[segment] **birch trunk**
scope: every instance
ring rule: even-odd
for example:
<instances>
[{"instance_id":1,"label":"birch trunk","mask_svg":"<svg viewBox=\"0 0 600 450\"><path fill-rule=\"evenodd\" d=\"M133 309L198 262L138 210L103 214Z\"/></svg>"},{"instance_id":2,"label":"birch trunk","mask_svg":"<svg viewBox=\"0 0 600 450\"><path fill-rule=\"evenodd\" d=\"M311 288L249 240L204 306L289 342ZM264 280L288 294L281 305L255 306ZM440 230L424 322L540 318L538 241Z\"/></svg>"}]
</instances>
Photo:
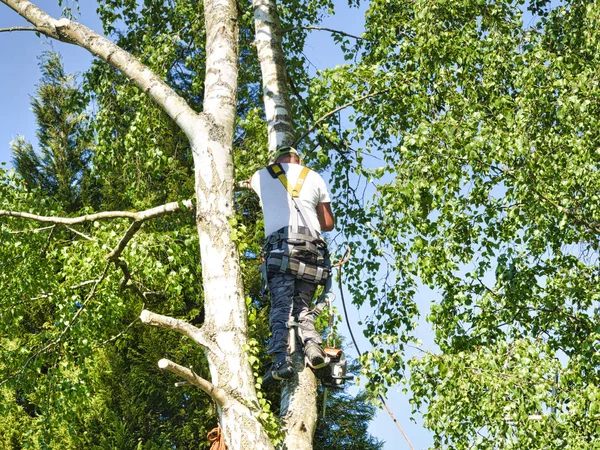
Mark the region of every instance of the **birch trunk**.
<instances>
[{"instance_id":1,"label":"birch trunk","mask_svg":"<svg viewBox=\"0 0 600 450\"><path fill-rule=\"evenodd\" d=\"M263 95L267 120L269 151L272 155L281 146L294 144L294 130L289 100L289 87L282 45L282 31L275 0L253 0L257 51L263 79ZM298 350L294 357L294 364L298 373L298 377L283 383L281 402L281 414L286 430L284 449L292 450L311 450L317 418L317 405L316 401L317 383L312 370L304 367L303 353Z\"/></svg>"},{"instance_id":2,"label":"birch trunk","mask_svg":"<svg viewBox=\"0 0 600 450\"><path fill-rule=\"evenodd\" d=\"M212 381L203 380L190 370L166 360L161 360L159 366L180 375L212 396L217 405L222 429L229 450L274 449L257 416L259 409L252 371L244 347L247 337L246 311L237 250L232 240L229 220L233 215L233 173L232 148L236 106L238 51L238 27L235 0L204 0L204 13L207 33L205 98L203 114L196 113L165 83L134 57L86 27L66 19L54 19L27 0L0 0L34 25L39 32L56 39L83 47L119 70L155 101L181 128L189 138L194 156L197 208L197 227L200 243L206 316L206 321L200 329L178 320L144 311L141 316L142 322L175 330L195 340L203 349L208 359Z\"/></svg>"},{"instance_id":3,"label":"birch trunk","mask_svg":"<svg viewBox=\"0 0 600 450\"><path fill-rule=\"evenodd\" d=\"M269 153L274 153L278 147L294 144L294 129L289 100L289 86L285 64L285 60L282 47L282 31L275 0L253 0L255 27L255 40L263 81L263 97L268 127L268 137Z\"/></svg>"}]
</instances>

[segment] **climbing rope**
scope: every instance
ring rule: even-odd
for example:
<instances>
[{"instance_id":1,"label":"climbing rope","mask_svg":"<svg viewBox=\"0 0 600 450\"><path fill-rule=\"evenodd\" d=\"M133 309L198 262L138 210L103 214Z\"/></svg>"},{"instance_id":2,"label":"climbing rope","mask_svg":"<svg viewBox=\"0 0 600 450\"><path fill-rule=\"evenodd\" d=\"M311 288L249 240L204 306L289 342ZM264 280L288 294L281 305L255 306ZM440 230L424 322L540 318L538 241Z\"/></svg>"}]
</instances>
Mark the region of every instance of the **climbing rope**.
<instances>
[{"instance_id":1,"label":"climbing rope","mask_svg":"<svg viewBox=\"0 0 600 450\"><path fill-rule=\"evenodd\" d=\"M338 262L335 266L338 271L338 286L342 303L344 314L350 335L355 347L359 357L362 356L354 336L351 328L347 310L343 292L342 279L342 266L348 259L350 255L350 249L349 247L345 257L339 264ZM402 428L390 409L381 394L379 394L378 397L382 403L385 408L387 412L394 422L404 438L408 445L411 450L415 450L411 443L408 437Z\"/></svg>"},{"instance_id":2,"label":"climbing rope","mask_svg":"<svg viewBox=\"0 0 600 450\"><path fill-rule=\"evenodd\" d=\"M207 436L208 441L212 443L210 450L227 450L227 448L222 433L220 425L209 432Z\"/></svg>"}]
</instances>

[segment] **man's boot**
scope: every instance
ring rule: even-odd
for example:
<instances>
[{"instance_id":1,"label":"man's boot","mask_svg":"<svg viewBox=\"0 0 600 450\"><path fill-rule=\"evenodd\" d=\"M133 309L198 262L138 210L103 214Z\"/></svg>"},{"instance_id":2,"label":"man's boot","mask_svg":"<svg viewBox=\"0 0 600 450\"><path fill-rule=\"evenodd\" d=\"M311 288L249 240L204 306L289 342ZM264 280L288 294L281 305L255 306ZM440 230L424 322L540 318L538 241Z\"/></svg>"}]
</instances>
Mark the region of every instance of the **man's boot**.
<instances>
[{"instance_id":1,"label":"man's boot","mask_svg":"<svg viewBox=\"0 0 600 450\"><path fill-rule=\"evenodd\" d=\"M286 353L276 353L274 361L271 368L270 373L271 377L276 380L286 380L292 378L294 374L294 369L292 363L290 359Z\"/></svg>"},{"instance_id":2,"label":"man's boot","mask_svg":"<svg viewBox=\"0 0 600 450\"><path fill-rule=\"evenodd\" d=\"M309 342L305 343L304 349L306 361L309 366L314 369L319 369L324 367L329 364L329 359L323 350L320 345L312 341L307 341Z\"/></svg>"}]
</instances>

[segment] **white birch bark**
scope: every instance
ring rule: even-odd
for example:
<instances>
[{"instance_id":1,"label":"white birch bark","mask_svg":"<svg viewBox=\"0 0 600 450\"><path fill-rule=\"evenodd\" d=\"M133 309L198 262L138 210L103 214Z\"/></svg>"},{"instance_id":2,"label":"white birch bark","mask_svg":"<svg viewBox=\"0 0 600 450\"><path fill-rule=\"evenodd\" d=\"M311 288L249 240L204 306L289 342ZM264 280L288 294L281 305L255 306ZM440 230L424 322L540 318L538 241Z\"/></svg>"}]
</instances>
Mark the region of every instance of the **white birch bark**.
<instances>
[{"instance_id":1,"label":"white birch bark","mask_svg":"<svg viewBox=\"0 0 600 450\"><path fill-rule=\"evenodd\" d=\"M279 147L293 144L294 127L289 102L289 89L281 40L282 32L278 14L276 0L253 0L257 51L263 79L263 90L269 140L269 150L271 154ZM299 369L297 378L282 384L281 415L286 431L283 449L311 450L317 418L316 395L317 389L316 379L311 369L303 368L303 356L295 355L295 368Z\"/></svg>"},{"instance_id":2,"label":"white birch bark","mask_svg":"<svg viewBox=\"0 0 600 450\"><path fill-rule=\"evenodd\" d=\"M277 148L288 145L294 145L294 131L293 120L289 103L289 86L285 64L285 60L282 47L282 32L278 14L276 0L253 0L255 28L255 40L263 81L263 96L268 127L268 139L269 153L273 154Z\"/></svg>"},{"instance_id":3,"label":"white birch bark","mask_svg":"<svg viewBox=\"0 0 600 450\"><path fill-rule=\"evenodd\" d=\"M207 37L207 68L204 112L198 115L167 85L134 57L86 27L66 19L54 19L27 0L0 0L35 26L39 32L56 39L83 47L121 71L158 104L176 122L189 138L194 156L197 205L197 227L200 241L206 320L202 327L195 333L196 341L207 354L212 381L198 379L192 372L167 360L161 360L161 367L179 374L202 388L215 399L218 406L221 426L229 450L265 449L272 450L273 446L257 418L258 406L251 366L243 349L247 336L246 312L236 246L230 238L231 228L229 221L233 214L233 176L232 149L236 104L237 78L237 13L235 0L205 0L204 7ZM186 333L191 330L174 319L145 312L141 318L148 323Z\"/></svg>"}]
</instances>

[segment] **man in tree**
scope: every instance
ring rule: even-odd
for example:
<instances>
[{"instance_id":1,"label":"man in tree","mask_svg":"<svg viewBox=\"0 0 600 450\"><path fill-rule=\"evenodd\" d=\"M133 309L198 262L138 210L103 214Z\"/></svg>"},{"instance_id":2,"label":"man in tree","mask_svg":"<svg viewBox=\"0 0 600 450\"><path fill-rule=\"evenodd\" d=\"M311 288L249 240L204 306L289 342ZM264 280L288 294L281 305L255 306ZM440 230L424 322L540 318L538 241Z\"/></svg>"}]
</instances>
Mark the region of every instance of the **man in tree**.
<instances>
[{"instance_id":1,"label":"man in tree","mask_svg":"<svg viewBox=\"0 0 600 450\"><path fill-rule=\"evenodd\" d=\"M335 225L330 203L330 197L326 184L319 174L301 165L299 154L293 147L282 147L273 156L274 163L256 172L251 179L251 187L259 196L264 216L264 225L266 240L264 270L271 297L270 328L272 335L268 351L275 357L270 376L279 380L291 378L295 373L288 352L291 326L296 326L303 344L307 364L315 370L328 365L328 360L321 346L322 340L314 325L314 315L309 308L318 285L326 283L330 273L327 246L321 235L321 231L331 231Z\"/></svg>"}]
</instances>

